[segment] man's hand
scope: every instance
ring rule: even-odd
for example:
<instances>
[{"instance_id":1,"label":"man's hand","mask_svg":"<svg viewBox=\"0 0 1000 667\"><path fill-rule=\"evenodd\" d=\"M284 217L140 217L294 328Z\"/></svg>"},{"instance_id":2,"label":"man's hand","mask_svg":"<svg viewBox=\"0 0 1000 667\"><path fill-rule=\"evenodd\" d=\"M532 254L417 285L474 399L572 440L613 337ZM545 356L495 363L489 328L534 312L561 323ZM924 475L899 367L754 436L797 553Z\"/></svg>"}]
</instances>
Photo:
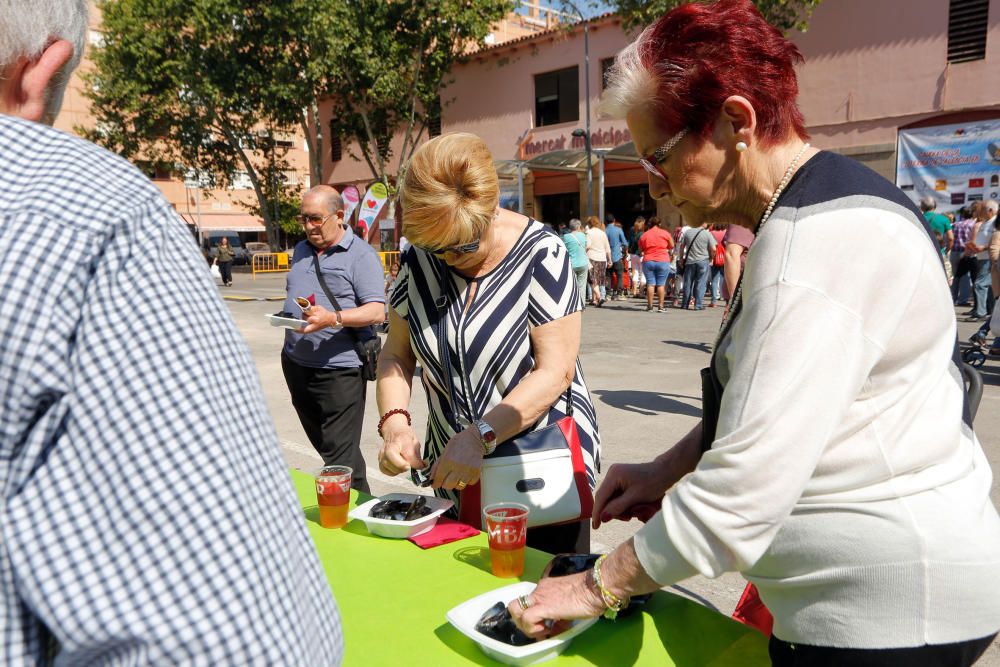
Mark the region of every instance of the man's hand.
<instances>
[{"instance_id":1,"label":"man's hand","mask_svg":"<svg viewBox=\"0 0 1000 667\"><path fill-rule=\"evenodd\" d=\"M303 309L303 314L306 318L307 326L302 329L300 333L309 334L317 332L329 327L336 327L337 323L336 312L328 310L319 305L314 305L307 309Z\"/></svg>"}]
</instances>

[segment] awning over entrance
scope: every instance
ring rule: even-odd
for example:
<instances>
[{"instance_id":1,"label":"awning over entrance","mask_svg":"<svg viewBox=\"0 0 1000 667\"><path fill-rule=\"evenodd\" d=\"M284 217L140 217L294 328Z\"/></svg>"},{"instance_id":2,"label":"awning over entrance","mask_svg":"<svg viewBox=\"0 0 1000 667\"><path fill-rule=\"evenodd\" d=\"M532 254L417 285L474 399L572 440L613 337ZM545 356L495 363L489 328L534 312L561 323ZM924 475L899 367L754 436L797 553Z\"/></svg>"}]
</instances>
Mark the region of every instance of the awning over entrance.
<instances>
[{"instance_id":1,"label":"awning over entrance","mask_svg":"<svg viewBox=\"0 0 1000 667\"><path fill-rule=\"evenodd\" d=\"M517 179L519 174L519 166L524 164L523 162L515 160L494 160L494 165L499 179Z\"/></svg>"},{"instance_id":2,"label":"awning over entrance","mask_svg":"<svg viewBox=\"0 0 1000 667\"><path fill-rule=\"evenodd\" d=\"M582 150L558 150L544 153L525 162L525 166L531 170L587 172L587 152ZM595 151L591 158L591 166L597 165L597 156Z\"/></svg>"},{"instance_id":3,"label":"awning over entrance","mask_svg":"<svg viewBox=\"0 0 1000 667\"><path fill-rule=\"evenodd\" d=\"M612 161L638 163L640 157L636 151L635 146L633 142L627 142L616 147L605 153L605 160Z\"/></svg>"},{"instance_id":4,"label":"awning over entrance","mask_svg":"<svg viewBox=\"0 0 1000 667\"><path fill-rule=\"evenodd\" d=\"M203 232L211 231L264 232L265 228L261 218L247 214L239 214L203 213L199 215L193 212L189 213L180 213L186 223L193 225Z\"/></svg>"}]
</instances>

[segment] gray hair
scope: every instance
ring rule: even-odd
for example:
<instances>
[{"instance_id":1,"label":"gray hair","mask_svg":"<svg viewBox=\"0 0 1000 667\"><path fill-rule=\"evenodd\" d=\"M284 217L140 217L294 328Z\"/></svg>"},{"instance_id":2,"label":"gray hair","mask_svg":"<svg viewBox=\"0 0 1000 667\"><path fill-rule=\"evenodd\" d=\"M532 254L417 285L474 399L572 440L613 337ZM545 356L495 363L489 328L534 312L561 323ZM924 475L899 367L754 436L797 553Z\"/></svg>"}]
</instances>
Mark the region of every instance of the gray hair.
<instances>
[{"instance_id":1,"label":"gray hair","mask_svg":"<svg viewBox=\"0 0 1000 667\"><path fill-rule=\"evenodd\" d=\"M574 218L569 221L569 225L570 229L575 231L581 229L582 223L578 218Z\"/></svg>"},{"instance_id":2,"label":"gray hair","mask_svg":"<svg viewBox=\"0 0 1000 667\"><path fill-rule=\"evenodd\" d=\"M336 189L328 185L322 184L313 187L306 192L306 196L315 196L319 197L328 213L334 213L338 211L344 210L343 199L341 195Z\"/></svg>"},{"instance_id":3,"label":"gray hair","mask_svg":"<svg viewBox=\"0 0 1000 667\"><path fill-rule=\"evenodd\" d=\"M922 197L919 204L921 210L925 212L931 211L935 209L937 204L935 199L932 195L927 195Z\"/></svg>"},{"instance_id":4,"label":"gray hair","mask_svg":"<svg viewBox=\"0 0 1000 667\"><path fill-rule=\"evenodd\" d=\"M646 67L642 62L641 54L652 33L653 26L649 26L634 41L619 52L606 76L606 86L597 109L598 115L603 118L614 119L623 119L633 110L644 110L650 108L657 96L658 88L657 72ZM668 74L673 71L679 72L684 71L678 66L673 64L657 65L656 69Z\"/></svg>"},{"instance_id":5,"label":"gray hair","mask_svg":"<svg viewBox=\"0 0 1000 667\"><path fill-rule=\"evenodd\" d=\"M52 79L46 92L45 121L51 123L59 112L67 85L84 52L88 29L88 0L0 0L0 69L5 69L22 58L35 59L42 53L53 38L68 40L73 46L73 56Z\"/></svg>"},{"instance_id":6,"label":"gray hair","mask_svg":"<svg viewBox=\"0 0 1000 667\"><path fill-rule=\"evenodd\" d=\"M996 200L987 200L983 203L987 209L992 215L996 215L1000 206Z\"/></svg>"}]
</instances>

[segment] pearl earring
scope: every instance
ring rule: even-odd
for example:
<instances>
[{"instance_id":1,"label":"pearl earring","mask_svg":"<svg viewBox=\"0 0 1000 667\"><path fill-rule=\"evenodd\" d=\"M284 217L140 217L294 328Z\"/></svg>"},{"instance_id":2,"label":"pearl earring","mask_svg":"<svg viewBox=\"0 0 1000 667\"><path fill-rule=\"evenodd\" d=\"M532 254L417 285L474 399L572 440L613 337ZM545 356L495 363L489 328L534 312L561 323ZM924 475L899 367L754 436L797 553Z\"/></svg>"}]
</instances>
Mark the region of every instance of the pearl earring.
<instances>
[{"instance_id":1,"label":"pearl earring","mask_svg":"<svg viewBox=\"0 0 1000 667\"><path fill-rule=\"evenodd\" d=\"M748 150L748 146L745 142L741 141L735 145L736 150L741 153L746 151Z\"/></svg>"}]
</instances>

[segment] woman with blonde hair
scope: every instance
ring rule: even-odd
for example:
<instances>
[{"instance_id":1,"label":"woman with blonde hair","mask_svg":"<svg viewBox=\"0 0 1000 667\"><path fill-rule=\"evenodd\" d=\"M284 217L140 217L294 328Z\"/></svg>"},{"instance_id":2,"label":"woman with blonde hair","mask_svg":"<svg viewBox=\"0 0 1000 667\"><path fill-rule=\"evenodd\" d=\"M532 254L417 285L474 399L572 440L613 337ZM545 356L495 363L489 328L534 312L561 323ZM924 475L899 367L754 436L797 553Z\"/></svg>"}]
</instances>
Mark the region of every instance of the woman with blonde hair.
<instances>
[{"instance_id":1,"label":"woman with blonde hair","mask_svg":"<svg viewBox=\"0 0 1000 667\"><path fill-rule=\"evenodd\" d=\"M469 516L462 491L478 482L484 457L505 441L555 423L571 412L577 428L589 485L593 489L600 453L595 411L577 357L581 337L582 305L567 250L558 237L535 220L499 207L499 185L492 157L484 142L473 134L440 135L417 149L400 184L403 230L412 247L402 255L401 268L392 291L389 334L379 362L376 390L383 444L378 456L381 472L394 476L409 471L416 484L432 483L436 494L458 503L459 517ZM528 529L528 545L552 552L589 552L589 522L581 521ZM415 367L419 360L429 411L424 445L414 432L408 410ZM473 508L477 525L481 514Z\"/></svg>"},{"instance_id":2,"label":"woman with blonde hair","mask_svg":"<svg viewBox=\"0 0 1000 667\"><path fill-rule=\"evenodd\" d=\"M587 241L586 250L590 265L590 280L592 299L592 304L601 307L606 299L606 274L612 260L612 255L609 241L605 231L605 224L596 216L588 216L587 221L588 229L586 233Z\"/></svg>"}]
</instances>

